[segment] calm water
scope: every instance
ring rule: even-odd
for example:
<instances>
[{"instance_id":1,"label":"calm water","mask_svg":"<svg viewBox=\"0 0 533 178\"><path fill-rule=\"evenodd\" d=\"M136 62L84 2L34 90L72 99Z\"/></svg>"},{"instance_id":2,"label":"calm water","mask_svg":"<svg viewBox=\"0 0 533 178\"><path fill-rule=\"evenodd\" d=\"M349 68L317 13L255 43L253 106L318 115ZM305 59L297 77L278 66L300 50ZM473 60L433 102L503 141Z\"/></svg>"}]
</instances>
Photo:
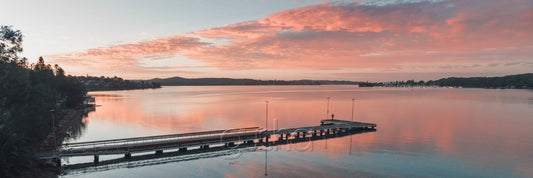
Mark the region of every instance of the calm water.
<instances>
[{"instance_id":1,"label":"calm water","mask_svg":"<svg viewBox=\"0 0 533 178\"><path fill-rule=\"evenodd\" d=\"M71 173L64 176L109 177L165 177L186 176L265 177L265 167L268 176L350 177L359 176L382 177L390 176L411 177L458 177L533 177L533 91L527 90L451 89L359 88L352 86L214 86L206 87L165 87L154 90L92 92L100 106L84 120L78 136L67 142L73 142L201 131L256 126L265 127L265 100L269 101L269 128L277 124L281 128L319 125L320 120L326 117L326 97L330 97L330 111L339 119L351 120L352 98L356 98L355 121L378 123L378 131L306 143L265 148L235 150L218 155L201 155L178 158L174 161L161 160L168 163L139 167L128 165L113 169L97 168ZM62 163L74 163L92 161L92 157L67 158ZM99 158L109 159L123 156L119 155Z\"/></svg>"}]
</instances>

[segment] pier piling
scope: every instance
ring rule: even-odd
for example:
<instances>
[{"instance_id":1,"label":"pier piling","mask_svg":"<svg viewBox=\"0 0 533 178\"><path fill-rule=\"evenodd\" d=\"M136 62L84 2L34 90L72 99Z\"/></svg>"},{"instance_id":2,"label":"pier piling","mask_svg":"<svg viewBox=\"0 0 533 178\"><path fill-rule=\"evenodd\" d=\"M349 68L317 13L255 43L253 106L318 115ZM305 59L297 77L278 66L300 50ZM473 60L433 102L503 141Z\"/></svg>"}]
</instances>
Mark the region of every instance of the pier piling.
<instances>
[{"instance_id":1,"label":"pier piling","mask_svg":"<svg viewBox=\"0 0 533 178\"><path fill-rule=\"evenodd\" d=\"M93 162L94 164L98 164L99 162L99 155L95 154L94 157L94 161Z\"/></svg>"}]
</instances>

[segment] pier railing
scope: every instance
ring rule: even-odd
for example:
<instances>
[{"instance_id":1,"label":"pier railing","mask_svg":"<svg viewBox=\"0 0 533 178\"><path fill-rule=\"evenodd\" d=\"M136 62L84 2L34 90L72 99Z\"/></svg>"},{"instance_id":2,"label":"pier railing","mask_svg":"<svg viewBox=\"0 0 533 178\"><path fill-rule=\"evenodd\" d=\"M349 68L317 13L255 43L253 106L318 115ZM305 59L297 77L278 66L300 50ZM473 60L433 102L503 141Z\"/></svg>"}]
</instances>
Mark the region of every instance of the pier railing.
<instances>
[{"instance_id":1,"label":"pier railing","mask_svg":"<svg viewBox=\"0 0 533 178\"><path fill-rule=\"evenodd\" d=\"M211 136L222 136L228 134L234 134L255 133L261 130L259 127L248 127L250 128L229 129L223 130L219 130L200 132L189 133L175 134L165 135L151 136L130 138L118 139L105 140L73 143L66 143L61 145L61 150L80 149L88 149L98 147L114 146L123 145L137 145L150 144L164 142L173 142L185 139L197 138L201 138Z\"/></svg>"},{"instance_id":2,"label":"pier railing","mask_svg":"<svg viewBox=\"0 0 533 178\"><path fill-rule=\"evenodd\" d=\"M218 136L223 137L224 135L235 134L257 133L263 131L258 127L250 127L246 128L231 129L221 130L217 130L200 132L188 133L174 134L164 135L150 136L130 138L115 139L94 141L71 143L65 143L57 147L61 151L77 150L84 149L89 149L93 148L111 146L116 147L122 145L140 145L158 143L171 142L175 142L181 140L187 139L200 138L212 136ZM52 146L42 147L41 151L51 150L56 149Z\"/></svg>"}]
</instances>

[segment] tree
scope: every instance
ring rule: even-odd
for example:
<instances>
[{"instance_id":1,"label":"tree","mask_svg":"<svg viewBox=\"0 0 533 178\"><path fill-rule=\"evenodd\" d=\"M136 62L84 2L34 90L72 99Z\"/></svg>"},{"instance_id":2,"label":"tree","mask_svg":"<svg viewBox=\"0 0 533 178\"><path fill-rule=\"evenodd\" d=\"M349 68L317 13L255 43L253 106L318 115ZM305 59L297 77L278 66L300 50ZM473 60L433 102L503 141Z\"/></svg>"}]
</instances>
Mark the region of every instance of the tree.
<instances>
[{"instance_id":1,"label":"tree","mask_svg":"<svg viewBox=\"0 0 533 178\"><path fill-rule=\"evenodd\" d=\"M22 36L19 30L13 30L8 26L1 26L0 29L0 177L17 177L26 170L31 160L31 156L36 148L42 143L50 132L52 127L52 116L51 109L55 109L57 118L61 119L64 111L68 108L72 108L82 104L85 94L85 90L75 78L64 75L63 69L58 65L53 68L50 64L46 64L41 56L38 62L29 67L25 58L19 59L18 53L22 52Z\"/></svg>"},{"instance_id":2,"label":"tree","mask_svg":"<svg viewBox=\"0 0 533 178\"><path fill-rule=\"evenodd\" d=\"M0 26L0 63L2 63L17 62L18 58L18 53L22 52L23 50L22 46L23 36L20 30L14 30L9 26Z\"/></svg>"},{"instance_id":3,"label":"tree","mask_svg":"<svg viewBox=\"0 0 533 178\"><path fill-rule=\"evenodd\" d=\"M54 72L57 77L65 77L64 70L57 64L55 64L54 67L55 71L54 69Z\"/></svg>"},{"instance_id":4,"label":"tree","mask_svg":"<svg viewBox=\"0 0 533 178\"><path fill-rule=\"evenodd\" d=\"M42 56L40 56L37 63L35 64L34 69L36 71L43 71L47 70L47 67Z\"/></svg>"}]
</instances>

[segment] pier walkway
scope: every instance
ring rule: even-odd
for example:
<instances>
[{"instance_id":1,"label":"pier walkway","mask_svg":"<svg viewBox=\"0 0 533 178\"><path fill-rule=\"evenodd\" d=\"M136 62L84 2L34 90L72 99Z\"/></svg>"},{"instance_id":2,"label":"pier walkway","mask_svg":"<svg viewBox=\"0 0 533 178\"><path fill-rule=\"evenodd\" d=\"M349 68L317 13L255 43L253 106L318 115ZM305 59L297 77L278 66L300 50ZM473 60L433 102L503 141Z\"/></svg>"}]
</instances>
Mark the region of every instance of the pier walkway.
<instances>
[{"instance_id":1,"label":"pier walkway","mask_svg":"<svg viewBox=\"0 0 533 178\"><path fill-rule=\"evenodd\" d=\"M320 126L303 127L280 129L270 131L257 127L242 128L177 134L117 139L85 142L69 143L64 143L56 148L50 147L42 147L40 152L35 155L40 159L54 159L57 165L61 165L61 157L90 156L94 156L94 162L96 165L99 161L99 155L123 154L125 158L131 158L132 153L155 151L156 155L163 154L163 150L178 149L178 152L186 152L190 148L209 149L210 146L234 147L236 145L257 143L261 145L269 143L269 139L273 136L277 136L278 140L282 140L297 139L342 133L358 130L375 130L376 124L338 120L322 120Z\"/></svg>"}]
</instances>

